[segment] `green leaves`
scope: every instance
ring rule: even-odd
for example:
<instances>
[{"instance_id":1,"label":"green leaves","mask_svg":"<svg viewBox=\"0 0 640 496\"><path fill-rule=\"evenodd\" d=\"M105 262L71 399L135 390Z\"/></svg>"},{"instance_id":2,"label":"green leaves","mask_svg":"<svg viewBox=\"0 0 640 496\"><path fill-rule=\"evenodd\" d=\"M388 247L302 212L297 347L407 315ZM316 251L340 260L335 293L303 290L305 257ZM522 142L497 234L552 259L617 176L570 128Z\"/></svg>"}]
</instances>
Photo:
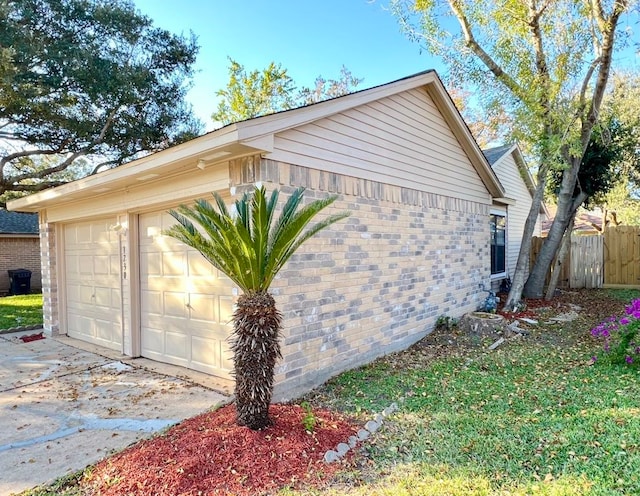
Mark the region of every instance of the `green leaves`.
<instances>
[{"instance_id":1,"label":"green leaves","mask_svg":"<svg viewBox=\"0 0 640 496\"><path fill-rule=\"evenodd\" d=\"M198 48L193 38L185 38L154 27L151 20L137 12L132 4L124 0L72 0L63 2L55 0L17 0L0 4L3 21L0 25L0 117L3 124L0 139L12 142L11 153L0 157L0 195L6 191L36 191L55 184L52 175L70 167L79 156L91 156L94 168L104 161L106 167L119 165L144 151L156 151L197 136L201 124L195 120L184 98ZM48 156L52 166L46 168L26 167L18 160L35 156ZM43 160L34 160L36 166Z\"/></svg>"},{"instance_id":2,"label":"green leaves","mask_svg":"<svg viewBox=\"0 0 640 496\"><path fill-rule=\"evenodd\" d=\"M273 225L279 194L275 189L268 199L265 187L256 188L250 193L245 193L241 199L235 202L235 215L231 215L221 197L214 192L217 209L204 200L199 200L191 207L183 205L169 212L179 223L164 232L199 251L205 258L230 278L244 291L267 291L274 277L287 261L304 242L323 229L349 216L349 211L331 215L306 230L308 225L318 213L333 203L338 198L334 195L314 201L299 209L303 199L304 188L295 190L283 207L277 221Z\"/></svg>"},{"instance_id":3,"label":"green leaves","mask_svg":"<svg viewBox=\"0 0 640 496\"><path fill-rule=\"evenodd\" d=\"M352 92L363 80L353 76L350 71L342 66L339 79L331 79L327 80L320 75L316 78L314 87L297 89L293 80L281 65L272 62L262 71L255 70L248 72L245 67L229 57L229 80L226 89L217 90L216 95L221 98L216 112L212 115L212 119L225 125L301 106L344 95Z\"/></svg>"}]
</instances>

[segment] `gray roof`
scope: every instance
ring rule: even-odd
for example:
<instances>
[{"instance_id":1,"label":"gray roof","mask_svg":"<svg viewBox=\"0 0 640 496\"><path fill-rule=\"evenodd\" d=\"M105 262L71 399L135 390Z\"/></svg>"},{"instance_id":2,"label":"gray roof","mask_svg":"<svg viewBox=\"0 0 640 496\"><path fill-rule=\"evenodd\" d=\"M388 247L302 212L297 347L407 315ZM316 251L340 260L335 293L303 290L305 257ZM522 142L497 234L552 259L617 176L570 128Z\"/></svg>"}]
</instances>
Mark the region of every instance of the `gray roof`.
<instances>
[{"instance_id":1,"label":"gray roof","mask_svg":"<svg viewBox=\"0 0 640 496\"><path fill-rule=\"evenodd\" d=\"M482 150L488 162L492 166L506 153L513 147L513 143L493 148Z\"/></svg>"},{"instance_id":2,"label":"gray roof","mask_svg":"<svg viewBox=\"0 0 640 496\"><path fill-rule=\"evenodd\" d=\"M27 213L11 212L4 209L0 209L0 234L39 234L38 221L38 214Z\"/></svg>"}]
</instances>

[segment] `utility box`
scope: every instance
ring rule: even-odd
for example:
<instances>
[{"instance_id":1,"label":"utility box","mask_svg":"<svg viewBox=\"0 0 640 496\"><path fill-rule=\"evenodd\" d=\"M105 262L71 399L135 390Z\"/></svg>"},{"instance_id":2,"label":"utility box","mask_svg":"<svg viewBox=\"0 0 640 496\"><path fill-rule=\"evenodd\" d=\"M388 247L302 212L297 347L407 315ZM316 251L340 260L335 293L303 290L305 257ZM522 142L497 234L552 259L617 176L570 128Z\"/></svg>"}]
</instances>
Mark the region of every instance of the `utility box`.
<instances>
[{"instance_id":1,"label":"utility box","mask_svg":"<svg viewBox=\"0 0 640 496\"><path fill-rule=\"evenodd\" d=\"M15 270L8 270L9 279L10 283L10 295L20 295L29 294L31 291L30 285L32 272L26 269L19 269Z\"/></svg>"}]
</instances>

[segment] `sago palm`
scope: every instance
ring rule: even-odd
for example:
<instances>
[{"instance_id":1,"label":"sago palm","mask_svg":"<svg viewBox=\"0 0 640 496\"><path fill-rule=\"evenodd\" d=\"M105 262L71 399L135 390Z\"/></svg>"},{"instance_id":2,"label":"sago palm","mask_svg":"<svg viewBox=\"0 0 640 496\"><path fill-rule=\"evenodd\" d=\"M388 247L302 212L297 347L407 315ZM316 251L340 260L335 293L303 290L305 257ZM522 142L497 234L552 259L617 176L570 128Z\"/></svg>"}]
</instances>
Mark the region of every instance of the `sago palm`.
<instances>
[{"instance_id":1,"label":"sago palm","mask_svg":"<svg viewBox=\"0 0 640 496\"><path fill-rule=\"evenodd\" d=\"M206 259L238 285L243 292L239 297L233 316L234 334L231 344L234 364L237 423L255 430L265 428L271 424L268 411L272 396L275 364L281 356L279 339L282 317L269 290L273 279L287 261L304 242L321 230L348 216L349 211L332 215L306 229L313 217L336 200L335 195L301 206L304 188L297 189L287 200L274 223L279 193L275 189L268 198L264 187L256 188L235 202L235 215L231 214L220 195L214 193L216 208L205 200L197 200L194 206L181 206L169 213L179 222L164 232L200 252Z\"/></svg>"}]
</instances>

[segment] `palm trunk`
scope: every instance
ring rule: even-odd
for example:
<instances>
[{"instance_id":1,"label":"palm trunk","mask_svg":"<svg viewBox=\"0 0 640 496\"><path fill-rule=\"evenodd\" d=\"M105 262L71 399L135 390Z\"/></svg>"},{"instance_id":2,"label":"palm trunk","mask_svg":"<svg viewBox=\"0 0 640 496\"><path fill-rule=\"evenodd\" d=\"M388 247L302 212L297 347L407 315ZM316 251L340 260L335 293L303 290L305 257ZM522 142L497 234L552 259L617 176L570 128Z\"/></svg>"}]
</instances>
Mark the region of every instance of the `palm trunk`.
<instances>
[{"instance_id":1,"label":"palm trunk","mask_svg":"<svg viewBox=\"0 0 640 496\"><path fill-rule=\"evenodd\" d=\"M233 318L235 335L232 344L234 356L235 392L237 423L248 427L253 430L264 429L273 423L268 415L273 389L275 364L281 356L279 340L282 316L276 307L274 298L267 291L257 291L243 294L239 297Z\"/></svg>"}]
</instances>

